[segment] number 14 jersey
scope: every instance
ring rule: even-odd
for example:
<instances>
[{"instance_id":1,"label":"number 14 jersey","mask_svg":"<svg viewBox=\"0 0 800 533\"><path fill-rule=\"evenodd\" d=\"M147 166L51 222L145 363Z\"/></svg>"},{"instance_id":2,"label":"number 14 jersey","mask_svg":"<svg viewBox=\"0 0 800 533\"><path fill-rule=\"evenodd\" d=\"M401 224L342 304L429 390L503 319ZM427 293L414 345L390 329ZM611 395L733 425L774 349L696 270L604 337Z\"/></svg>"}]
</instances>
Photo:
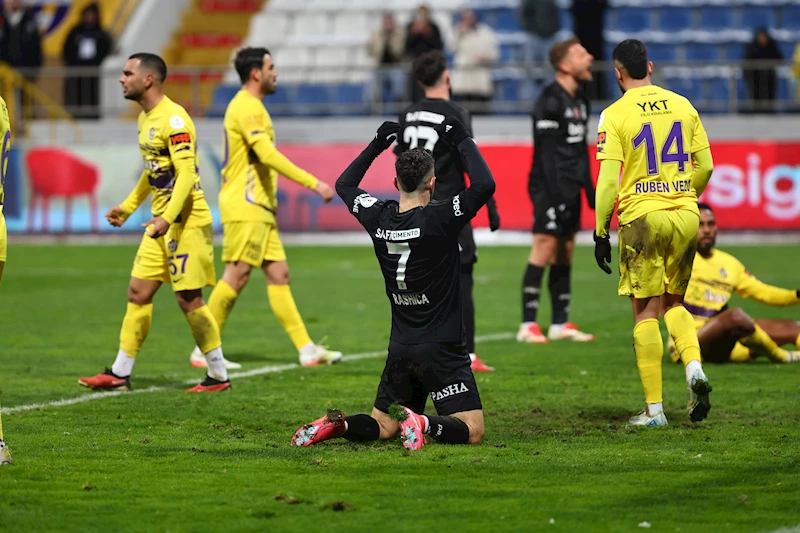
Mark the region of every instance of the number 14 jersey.
<instances>
[{"instance_id":1,"label":"number 14 jersey","mask_svg":"<svg viewBox=\"0 0 800 533\"><path fill-rule=\"evenodd\" d=\"M654 85L629 89L621 98L604 110L598 123L597 160L620 160L623 165L617 213L620 225L624 225L651 212L666 209L682 208L697 211L697 195L691 184L693 169L691 155L709 147L708 138L697 111L685 97Z\"/></svg>"}]
</instances>

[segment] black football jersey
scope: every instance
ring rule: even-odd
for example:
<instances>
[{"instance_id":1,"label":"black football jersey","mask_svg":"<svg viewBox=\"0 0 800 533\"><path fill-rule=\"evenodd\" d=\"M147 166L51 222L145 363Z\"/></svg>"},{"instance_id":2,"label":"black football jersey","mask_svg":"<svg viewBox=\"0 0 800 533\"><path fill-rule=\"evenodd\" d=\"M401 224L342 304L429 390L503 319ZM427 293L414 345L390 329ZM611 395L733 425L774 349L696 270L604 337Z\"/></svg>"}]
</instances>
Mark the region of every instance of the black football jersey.
<instances>
[{"instance_id":1,"label":"black football jersey","mask_svg":"<svg viewBox=\"0 0 800 533\"><path fill-rule=\"evenodd\" d=\"M394 150L397 155L410 149L421 147L432 152L435 160L436 184L434 190L433 200L444 200L458 194L466 188L464 163L458 153L441 141L433 127L443 122L446 117L455 117L465 126L471 135L473 134L471 116L469 112L449 100L425 98L410 106L399 115L400 133Z\"/></svg>"},{"instance_id":2,"label":"black football jersey","mask_svg":"<svg viewBox=\"0 0 800 533\"><path fill-rule=\"evenodd\" d=\"M533 112L534 157L529 182L529 189L532 195L542 190L548 194L550 205L556 206L565 203L573 203L579 199L581 188L587 188L587 194L593 194L587 146L588 119L590 111L589 102L580 89L574 98L556 81L545 87L535 105Z\"/></svg>"},{"instance_id":3,"label":"black football jersey","mask_svg":"<svg viewBox=\"0 0 800 533\"><path fill-rule=\"evenodd\" d=\"M357 187L372 162L379 154L370 145L348 168L336 182L337 192L371 237L384 279L386 292L392 308L392 322L391 341L406 345L445 342L460 342L464 340L461 292L460 285L460 260L458 236L463 228L492 196L495 186L489 169L472 140L467 138L459 147L471 180L470 187L449 198L400 213L398 201L378 199Z\"/></svg>"}]
</instances>

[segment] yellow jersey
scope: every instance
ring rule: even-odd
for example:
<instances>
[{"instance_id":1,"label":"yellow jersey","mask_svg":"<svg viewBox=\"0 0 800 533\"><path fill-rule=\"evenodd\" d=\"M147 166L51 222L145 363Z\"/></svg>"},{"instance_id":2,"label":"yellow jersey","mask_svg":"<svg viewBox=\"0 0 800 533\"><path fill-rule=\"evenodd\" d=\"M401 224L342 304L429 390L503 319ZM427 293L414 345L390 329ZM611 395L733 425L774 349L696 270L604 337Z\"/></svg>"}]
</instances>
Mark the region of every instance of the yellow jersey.
<instances>
[{"instance_id":1,"label":"yellow jersey","mask_svg":"<svg viewBox=\"0 0 800 533\"><path fill-rule=\"evenodd\" d=\"M2 97L0 97L0 136L2 140L0 160L0 215L2 214L4 201L4 184L7 172L8 161L11 145L11 132L9 115L6 103Z\"/></svg>"},{"instance_id":2,"label":"yellow jersey","mask_svg":"<svg viewBox=\"0 0 800 533\"><path fill-rule=\"evenodd\" d=\"M786 306L799 303L797 291L770 286L758 280L747 271L742 263L730 254L717 250L712 250L711 255L707 258L697 253L694 260L692 274L684 300L684 306L693 315L698 327L725 309L734 293L744 298L750 298L761 303L773 306Z\"/></svg>"},{"instance_id":3,"label":"yellow jersey","mask_svg":"<svg viewBox=\"0 0 800 533\"><path fill-rule=\"evenodd\" d=\"M152 191L152 204L152 216L163 216L168 222L183 224L186 228L204 226L212 223L211 213L201 187L198 164L196 131L193 121L183 107L165 96L151 111L140 113L138 120L138 135L139 145L144 164L144 169L136 188L121 206L126 215L131 214Z\"/></svg>"},{"instance_id":4,"label":"yellow jersey","mask_svg":"<svg viewBox=\"0 0 800 533\"><path fill-rule=\"evenodd\" d=\"M229 103L224 118L224 157L222 167L222 181L219 199L221 220L223 224L235 221L261 221L274 224L277 205L278 174L282 175L312 189L317 186L317 178L296 167L278 152L275 146L276 137L271 118L261 100L244 90L240 90Z\"/></svg>"},{"instance_id":5,"label":"yellow jersey","mask_svg":"<svg viewBox=\"0 0 800 533\"><path fill-rule=\"evenodd\" d=\"M654 85L629 90L618 100L603 111L598 123L597 160L614 160L622 162L623 166L617 213L620 225L625 225L640 217L657 210L683 208L697 212L697 195L692 185L692 154L710 147L707 135L696 110L685 97Z\"/></svg>"}]
</instances>

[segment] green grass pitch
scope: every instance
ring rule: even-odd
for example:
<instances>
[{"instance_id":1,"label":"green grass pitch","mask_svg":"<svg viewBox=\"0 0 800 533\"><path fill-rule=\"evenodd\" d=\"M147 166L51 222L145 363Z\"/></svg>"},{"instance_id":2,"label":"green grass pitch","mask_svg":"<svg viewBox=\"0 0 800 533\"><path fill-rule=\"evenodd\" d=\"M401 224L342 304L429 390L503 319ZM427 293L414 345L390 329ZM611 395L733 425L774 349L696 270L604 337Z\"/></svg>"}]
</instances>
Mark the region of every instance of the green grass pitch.
<instances>
[{"instance_id":1,"label":"green grass pitch","mask_svg":"<svg viewBox=\"0 0 800 533\"><path fill-rule=\"evenodd\" d=\"M683 369L664 360L664 392L668 429L638 431L625 428L625 420L644 405L633 353L629 302L616 296L616 275L607 277L595 266L590 247L577 248L573 279L572 320L599 337L594 344L557 343L528 347L494 334L515 332L520 317L519 288L528 251L524 248L482 248L476 271L477 335L491 337L477 347L481 356L498 370L477 376L486 412L485 443L474 447L430 444L418 453L405 453L399 442L360 444L336 441L300 450L288 446L294 430L335 406L350 414L370 411L384 359L380 357L353 359L332 367L287 370L236 379L231 393L198 396L184 394L185 382L203 375L187 365L192 343L188 327L167 287L158 295L151 332L134 371L134 388L165 387L155 392L122 395L78 404L16 411L2 415L6 438L16 463L0 470L0 531L404 531L637 531L647 521L651 531L768 531L800 524L800 366L757 364L706 367L714 388L711 413L706 422L692 426L685 412L686 394ZM134 247L12 247L0 291L0 401L5 409L86 395L76 378L102 371L115 357ZM294 294L313 338L350 355L386 349L391 313L371 248L289 248ZM255 272L223 335L225 355L251 369L296 363L296 353L269 309L263 278ZM799 252L787 247L729 248L764 282L795 288ZM775 309L737 300L753 317L797 317L798 309ZM549 299L545 295L540 323L549 324Z\"/></svg>"}]
</instances>

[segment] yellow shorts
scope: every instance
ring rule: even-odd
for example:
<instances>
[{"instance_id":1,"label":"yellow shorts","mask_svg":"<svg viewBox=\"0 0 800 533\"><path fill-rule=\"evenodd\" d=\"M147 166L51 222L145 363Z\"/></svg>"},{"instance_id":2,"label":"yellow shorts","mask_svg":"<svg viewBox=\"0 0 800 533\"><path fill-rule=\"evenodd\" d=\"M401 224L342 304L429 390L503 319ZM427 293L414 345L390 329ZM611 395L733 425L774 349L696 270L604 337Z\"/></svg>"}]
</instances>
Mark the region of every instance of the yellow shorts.
<instances>
[{"instance_id":1,"label":"yellow shorts","mask_svg":"<svg viewBox=\"0 0 800 533\"><path fill-rule=\"evenodd\" d=\"M222 259L224 263L243 262L259 269L264 261L286 261L286 255L276 225L271 223L261 222L235 221L224 224L223 250Z\"/></svg>"},{"instance_id":2,"label":"yellow shorts","mask_svg":"<svg viewBox=\"0 0 800 533\"><path fill-rule=\"evenodd\" d=\"M636 219L632 223L619 227L619 256L620 270L619 295L647 298L660 296L665 290L665 278L669 294L681 295L685 294L691 275L697 244L697 237L699 226L699 217L696 213L686 209L674 209L654 211Z\"/></svg>"},{"instance_id":3,"label":"yellow shorts","mask_svg":"<svg viewBox=\"0 0 800 533\"><path fill-rule=\"evenodd\" d=\"M131 276L138 279L159 281L172 284L173 291L195 290L215 285L216 279L214 264L213 233L211 225L187 229L180 226L172 225L165 236L155 239L144 234L136 255Z\"/></svg>"},{"instance_id":4,"label":"yellow shorts","mask_svg":"<svg viewBox=\"0 0 800 533\"><path fill-rule=\"evenodd\" d=\"M0 262L5 262L7 258L7 230L4 215L0 211Z\"/></svg>"}]
</instances>

